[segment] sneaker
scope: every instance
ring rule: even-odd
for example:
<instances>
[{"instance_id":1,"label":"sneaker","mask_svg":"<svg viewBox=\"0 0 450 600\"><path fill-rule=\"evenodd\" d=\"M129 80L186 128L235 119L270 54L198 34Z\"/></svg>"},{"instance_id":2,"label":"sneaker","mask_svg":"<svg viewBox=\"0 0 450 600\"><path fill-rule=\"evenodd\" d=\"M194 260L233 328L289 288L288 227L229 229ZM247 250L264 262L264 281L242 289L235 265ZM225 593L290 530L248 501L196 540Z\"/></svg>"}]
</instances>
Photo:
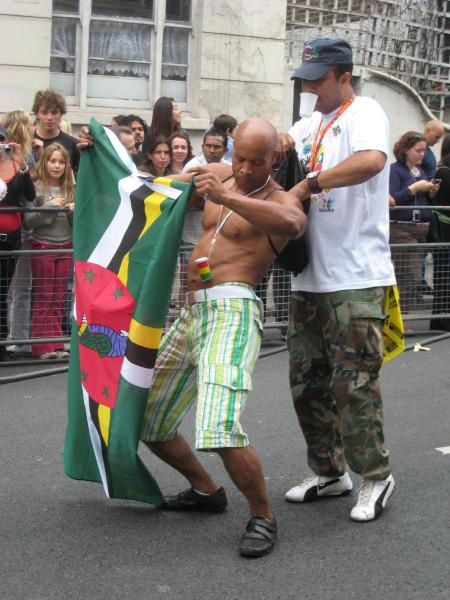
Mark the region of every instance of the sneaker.
<instances>
[{"instance_id":1,"label":"sneaker","mask_svg":"<svg viewBox=\"0 0 450 600\"><path fill-rule=\"evenodd\" d=\"M353 485L349 475L346 472L343 476L330 477L320 476L313 474L300 483L299 485L292 488L285 494L285 499L290 502L309 502L323 497L336 496L343 496L348 495L352 491Z\"/></svg>"},{"instance_id":2,"label":"sneaker","mask_svg":"<svg viewBox=\"0 0 450 600\"><path fill-rule=\"evenodd\" d=\"M382 513L395 487L395 482L393 476L389 475L385 480L374 480L364 479L358 494L358 499L357 503L353 508L350 514L350 519L362 522L374 520Z\"/></svg>"},{"instance_id":3,"label":"sneaker","mask_svg":"<svg viewBox=\"0 0 450 600\"><path fill-rule=\"evenodd\" d=\"M68 352L64 350L58 350L60 351L56 351L57 357L59 359L65 359L69 358L69 352Z\"/></svg>"},{"instance_id":4,"label":"sneaker","mask_svg":"<svg viewBox=\"0 0 450 600\"><path fill-rule=\"evenodd\" d=\"M191 488L173 496L166 496L163 504L161 508L165 510L190 511L223 512L227 506L227 498L223 486L215 492L211 494L202 494Z\"/></svg>"},{"instance_id":5,"label":"sneaker","mask_svg":"<svg viewBox=\"0 0 450 600\"><path fill-rule=\"evenodd\" d=\"M47 352L40 355L39 354L39 359L43 360L50 359L57 359L58 357L58 356L57 352Z\"/></svg>"}]
</instances>

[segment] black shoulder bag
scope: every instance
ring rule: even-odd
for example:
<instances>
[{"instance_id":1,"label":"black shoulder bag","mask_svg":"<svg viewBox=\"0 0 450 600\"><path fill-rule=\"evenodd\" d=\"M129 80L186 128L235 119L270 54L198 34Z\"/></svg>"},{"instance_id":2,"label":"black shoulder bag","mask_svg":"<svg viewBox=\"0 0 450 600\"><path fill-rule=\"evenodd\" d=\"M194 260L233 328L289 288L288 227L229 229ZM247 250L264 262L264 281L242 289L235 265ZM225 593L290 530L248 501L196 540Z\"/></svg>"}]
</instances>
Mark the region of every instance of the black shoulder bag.
<instances>
[{"instance_id":1,"label":"black shoulder bag","mask_svg":"<svg viewBox=\"0 0 450 600\"><path fill-rule=\"evenodd\" d=\"M271 247L276 256L275 263L285 270L290 271L296 274L302 272L308 264L308 254L304 234L300 237L289 241L282 251L278 252L274 246L270 236L268 236L268 240ZM291 149L287 153L285 157L276 170L274 168L273 178L287 191L299 182L305 179L307 172L304 163L299 161L297 153L295 149ZM309 199L303 203L303 209L306 215L309 213L310 201Z\"/></svg>"}]
</instances>

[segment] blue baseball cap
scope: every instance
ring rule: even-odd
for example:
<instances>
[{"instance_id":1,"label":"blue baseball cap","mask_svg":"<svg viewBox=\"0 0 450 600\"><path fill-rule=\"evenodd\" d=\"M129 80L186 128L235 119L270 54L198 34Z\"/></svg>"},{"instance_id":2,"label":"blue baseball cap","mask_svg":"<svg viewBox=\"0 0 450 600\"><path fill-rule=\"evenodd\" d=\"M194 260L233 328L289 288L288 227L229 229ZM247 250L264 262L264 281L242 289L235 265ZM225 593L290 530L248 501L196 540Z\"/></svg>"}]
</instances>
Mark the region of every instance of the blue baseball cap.
<instances>
[{"instance_id":1,"label":"blue baseball cap","mask_svg":"<svg viewBox=\"0 0 450 600\"><path fill-rule=\"evenodd\" d=\"M331 66L336 65L349 64L353 64L352 48L348 42L341 38L329 39L331 38L319 38L309 43L304 49L302 65L296 69L291 79L317 80L324 76Z\"/></svg>"}]
</instances>

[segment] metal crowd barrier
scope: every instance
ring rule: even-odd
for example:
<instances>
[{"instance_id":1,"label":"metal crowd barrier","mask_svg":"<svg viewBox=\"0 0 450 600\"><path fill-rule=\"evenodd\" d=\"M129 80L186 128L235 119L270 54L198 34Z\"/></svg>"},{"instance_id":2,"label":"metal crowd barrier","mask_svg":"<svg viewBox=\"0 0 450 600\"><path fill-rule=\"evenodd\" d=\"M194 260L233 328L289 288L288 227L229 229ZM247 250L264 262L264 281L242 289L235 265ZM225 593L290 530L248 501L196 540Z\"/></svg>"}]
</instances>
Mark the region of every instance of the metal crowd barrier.
<instances>
[{"instance_id":1,"label":"metal crowd barrier","mask_svg":"<svg viewBox=\"0 0 450 600\"><path fill-rule=\"evenodd\" d=\"M14 351L14 360L0 361L0 366L28 367L37 365L51 367L0 378L0 383L4 383L61 372L67 369L67 359L57 359L39 360L30 353L30 345L59 341L69 350L72 304L72 281L71 276L64 282L66 293L62 325L64 334L56 339L48 332L41 330L39 337L32 337L31 322L35 308L34 290L38 282L32 280L30 265L33 256L37 254L72 254L72 250L31 250L27 245L27 237L25 233L22 249L11 252L0 251L0 260L17 260L15 271L8 290L9 332L8 340L0 340L0 344ZM402 311L407 331L413 321L431 320L431 335L440 336L439 322L443 319L450 319L450 243L423 243L419 244L392 244L391 248L401 294L401 305L407 305L407 310ZM263 302L265 311L264 326L264 336L262 356L285 350L286 331L288 323L291 291L290 286L290 274L274 265L257 288L257 292ZM180 250L180 257L174 282L167 322L167 327L173 322L184 302L187 290L186 269L187 259L191 246L182 244ZM413 272L415 279L410 279Z\"/></svg>"}]
</instances>

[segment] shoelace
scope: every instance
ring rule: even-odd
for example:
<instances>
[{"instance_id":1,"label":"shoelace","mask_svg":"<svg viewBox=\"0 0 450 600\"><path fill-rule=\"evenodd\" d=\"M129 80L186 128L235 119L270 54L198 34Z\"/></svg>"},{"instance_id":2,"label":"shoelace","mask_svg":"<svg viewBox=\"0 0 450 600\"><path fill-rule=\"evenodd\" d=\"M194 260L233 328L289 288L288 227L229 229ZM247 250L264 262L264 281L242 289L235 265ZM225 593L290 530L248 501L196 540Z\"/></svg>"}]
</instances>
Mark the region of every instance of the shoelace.
<instances>
[{"instance_id":1,"label":"shoelace","mask_svg":"<svg viewBox=\"0 0 450 600\"><path fill-rule=\"evenodd\" d=\"M298 485L302 486L306 484L313 483L314 483L317 478L317 475L311 475L307 477Z\"/></svg>"},{"instance_id":2,"label":"shoelace","mask_svg":"<svg viewBox=\"0 0 450 600\"><path fill-rule=\"evenodd\" d=\"M358 504L364 505L368 505L370 497L373 489L374 483L373 481L369 481L363 483L359 491L358 500Z\"/></svg>"}]
</instances>

